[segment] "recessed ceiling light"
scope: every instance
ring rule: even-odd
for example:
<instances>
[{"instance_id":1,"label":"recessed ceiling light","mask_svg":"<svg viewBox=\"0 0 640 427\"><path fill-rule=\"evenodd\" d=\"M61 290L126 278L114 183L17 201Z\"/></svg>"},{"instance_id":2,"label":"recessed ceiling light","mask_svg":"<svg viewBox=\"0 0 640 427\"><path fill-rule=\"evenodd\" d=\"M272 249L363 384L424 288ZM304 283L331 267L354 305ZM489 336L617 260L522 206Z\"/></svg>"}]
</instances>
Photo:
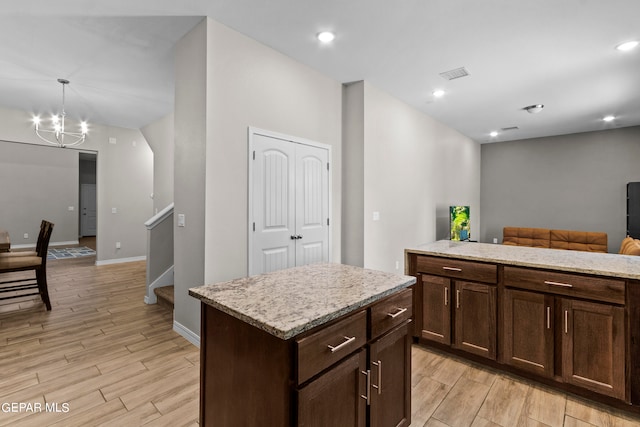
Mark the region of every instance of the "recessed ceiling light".
<instances>
[{"instance_id":1,"label":"recessed ceiling light","mask_svg":"<svg viewBox=\"0 0 640 427\"><path fill-rule=\"evenodd\" d=\"M494 137L498 136L498 132L497 131L493 131L488 134L492 137Z\"/></svg>"},{"instance_id":2,"label":"recessed ceiling light","mask_svg":"<svg viewBox=\"0 0 640 427\"><path fill-rule=\"evenodd\" d=\"M615 116L611 115L604 117L602 120L606 122L610 122L614 120L615 118Z\"/></svg>"},{"instance_id":3,"label":"recessed ceiling light","mask_svg":"<svg viewBox=\"0 0 640 427\"><path fill-rule=\"evenodd\" d=\"M629 41L616 46L616 49L622 51L628 51L633 49L638 46L639 42L637 41Z\"/></svg>"},{"instance_id":4,"label":"recessed ceiling light","mask_svg":"<svg viewBox=\"0 0 640 427\"><path fill-rule=\"evenodd\" d=\"M533 104L535 105L531 105L524 107L524 111L525 110L529 113L533 114L541 112L543 110L544 106L543 104Z\"/></svg>"},{"instance_id":5,"label":"recessed ceiling light","mask_svg":"<svg viewBox=\"0 0 640 427\"><path fill-rule=\"evenodd\" d=\"M444 90L438 89L436 91L435 89L432 93L434 97L439 98L443 96L444 96L445 92Z\"/></svg>"},{"instance_id":6,"label":"recessed ceiling light","mask_svg":"<svg viewBox=\"0 0 640 427\"><path fill-rule=\"evenodd\" d=\"M324 43L328 43L334 40L335 38L335 34L331 32L327 31L324 31L317 34L317 36L318 40Z\"/></svg>"}]
</instances>

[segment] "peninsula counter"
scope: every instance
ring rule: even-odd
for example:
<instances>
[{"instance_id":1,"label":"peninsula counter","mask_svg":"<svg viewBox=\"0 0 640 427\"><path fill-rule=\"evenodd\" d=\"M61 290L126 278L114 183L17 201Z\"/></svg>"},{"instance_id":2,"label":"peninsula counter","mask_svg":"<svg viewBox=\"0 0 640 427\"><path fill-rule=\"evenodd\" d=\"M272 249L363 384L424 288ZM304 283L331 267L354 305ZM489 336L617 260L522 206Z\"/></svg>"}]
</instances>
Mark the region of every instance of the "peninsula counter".
<instances>
[{"instance_id":1,"label":"peninsula counter","mask_svg":"<svg viewBox=\"0 0 640 427\"><path fill-rule=\"evenodd\" d=\"M416 277L414 336L423 344L435 347L610 404L638 410L640 403L640 257L621 255L467 242L439 241L405 250L405 273Z\"/></svg>"}]
</instances>

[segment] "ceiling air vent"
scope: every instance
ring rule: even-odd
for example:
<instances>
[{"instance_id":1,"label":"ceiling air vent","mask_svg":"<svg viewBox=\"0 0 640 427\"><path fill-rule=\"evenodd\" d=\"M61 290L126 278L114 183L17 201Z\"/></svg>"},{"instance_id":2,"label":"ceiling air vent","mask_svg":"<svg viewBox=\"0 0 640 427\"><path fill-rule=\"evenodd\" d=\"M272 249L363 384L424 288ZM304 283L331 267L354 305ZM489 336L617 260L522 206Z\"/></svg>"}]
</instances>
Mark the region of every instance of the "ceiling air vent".
<instances>
[{"instance_id":1,"label":"ceiling air vent","mask_svg":"<svg viewBox=\"0 0 640 427\"><path fill-rule=\"evenodd\" d=\"M460 67L455 69L440 73L439 75L445 79L449 80L453 80L458 78L465 77L469 75L469 73L464 67Z\"/></svg>"},{"instance_id":2,"label":"ceiling air vent","mask_svg":"<svg viewBox=\"0 0 640 427\"><path fill-rule=\"evenodd\" d=\"M510 131L517 130L520 128L517 126L512 126L510 127L506 127L500 129L503 131Z\"/></svg>"}]
</instances>

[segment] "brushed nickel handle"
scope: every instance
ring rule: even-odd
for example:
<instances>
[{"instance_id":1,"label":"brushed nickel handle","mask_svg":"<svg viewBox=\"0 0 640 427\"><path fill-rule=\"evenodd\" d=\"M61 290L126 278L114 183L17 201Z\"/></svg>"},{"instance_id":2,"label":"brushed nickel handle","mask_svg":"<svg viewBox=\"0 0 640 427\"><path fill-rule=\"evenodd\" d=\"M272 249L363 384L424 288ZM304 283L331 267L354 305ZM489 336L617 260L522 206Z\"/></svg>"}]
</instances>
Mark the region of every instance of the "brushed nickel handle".
<instances>
[{"instance_id":1,"label":"brushed nickel handle","mask_svg":"<svg viewBox=\"0 0 640 427\"><path fill-rule=\"evenodd\" d=\"M448 287L445 287L444 290L444 305L445 307L448 306Z\"/></svg>"},{"instance_id":2,"label":"brushed nickel handle","mask_svg":"<svg viewBox=\"0 0 640 427\"><path fill-rule=\"evenodd\" d=\"M339 350L349 344L355 341L356 337L355 336L351 337L345 336L344 335L345 341L340 344L336 346L328 345L327 346L330 350L333 353Z\"/></svg>"},{"instance_id":3,"label":"brushed nickel handle","mask_svg":"<svg viewBox=\"0 0 640 427\"><path fill-rule=\"evenodd\" d=\"M565 330L565 334L568 334L568 310L565 310L564 315Z\"/></svg>"},{"instance_id":4,"label":"brushed nickel handle","mask_svg":"<svg viewBox=\"0 0 640 427\"><path fill-rule=\"evenodd\" d=\"M360 395L360 397L366 400L368 407L370 404L370 393L371 381L370 376L371 378L371 374L370 370L365 370L367 371L361 371L361 374L364 374L366 377L366 395Z\"/></svg>"},{"instance_id":5,"label":"brushed nickel handle","mask_svg":"<svg viewBox=\"0 0 640 427\"><path fill-rule=\"evenodd\" d=\"M407 308L403 308L397 307L398 311L395 313L387 313L387 316L393 319L404 313L409 309Z\"/></svg>"},{"instance_id":6,"label":"brushed nickel handle","mask_svg":"<svg viewBox=\"0 0 640 427\"><path fill-rule=\"evenodd\" d=\"M463 271L462 270L461 268L451 267L442 266L443 270L459 272Z\"/></svg>"},{"instance_id":7,"label":"brushed nickel handle","mask_svg":"<svg viewBox=\"0 0 640 427\"><path fill-rule=\"evenodd\" d=\"M460 308L460 290L456 290L456 308Z\"/></svg>"},{"instance_id":8,"label":"brushed nickel handle","mask_svg":"<svg viewBox=\"0 0 640 427\"><path fill-rule=\"evenodd\" d=\"M378 395L380 395L382 391L382 363L379 359L377 362L372 362L373 365L377 367L377 385L371 385L374 386L372 387L377 389Z\"/></svg>"},{"instance_id":9,"label":"brushed nickel handle","mask_svg":"<svg viewBox=\"0 0 640 427\"><path fill-rule=\"evenodd\" d=\"M547 329L550 329L550 308L548 305L546 309L547 319Z\"/></svg>"},{"instance_id":10,"label":"brushed nickel handle","mask_svg":"<svg viewBox=\"0 0 640 427\"><path fill-rule=\"evenodd\" d=\"M544 281L545 284L553 286L563 287L572 288L573 286L573 285L565 283L550 281Z\"/></svg>"}]
</instances>

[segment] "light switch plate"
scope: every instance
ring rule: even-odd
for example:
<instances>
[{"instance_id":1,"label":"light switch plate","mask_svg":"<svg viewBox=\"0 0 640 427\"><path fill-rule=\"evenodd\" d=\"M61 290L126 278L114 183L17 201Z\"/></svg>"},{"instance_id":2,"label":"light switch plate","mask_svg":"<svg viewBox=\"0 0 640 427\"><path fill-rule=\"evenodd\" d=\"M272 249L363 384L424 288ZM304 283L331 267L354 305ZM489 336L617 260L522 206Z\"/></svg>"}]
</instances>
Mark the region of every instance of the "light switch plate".
<instances>
[{"instance_id":1,"label":"light switch plate","mask_svg":"<svg viewBox=\"0 0 640 427\"><path fill-rule=\"evenodd\" d=\"M178 227L185 227L185 214L178 214Z\"/></svg>"},{"instance_id":2,"label":"light switch plate","mask_svg":"<svg viewBox=\"0 0 640 427\"><path fill-rule=\"evenodd\" d=\"M380 213L378 211L374 211L376 212L373 212L373 221L377 221L380 220Z\"/></svg>"}]
</instances>

